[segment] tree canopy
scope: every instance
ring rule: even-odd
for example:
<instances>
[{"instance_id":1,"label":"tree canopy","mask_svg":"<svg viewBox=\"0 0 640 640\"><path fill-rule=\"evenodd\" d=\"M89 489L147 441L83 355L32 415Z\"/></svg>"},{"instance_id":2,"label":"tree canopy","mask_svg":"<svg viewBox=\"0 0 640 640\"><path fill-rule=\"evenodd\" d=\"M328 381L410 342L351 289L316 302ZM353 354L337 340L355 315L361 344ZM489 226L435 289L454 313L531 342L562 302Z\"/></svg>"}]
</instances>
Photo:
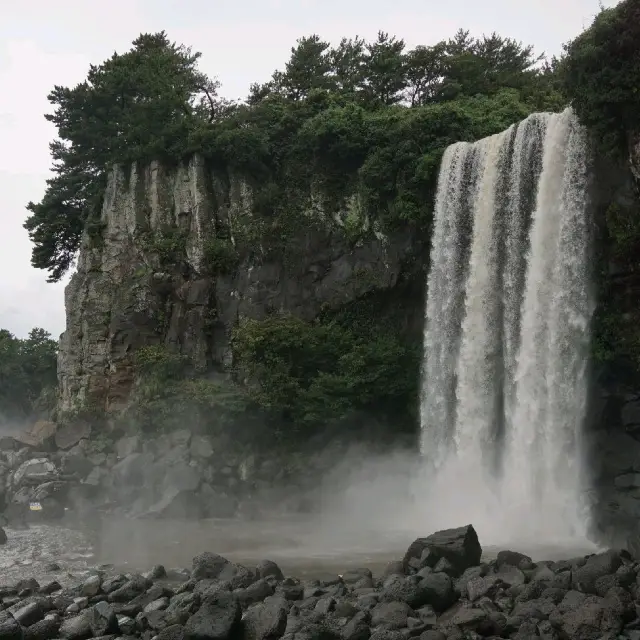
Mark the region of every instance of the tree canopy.
<instances>
[{"instance_id":1,"label":"tree canopy","mask_svg":"<svg viewBox=\"0 0 640 640\"><path fill-rule=\"evenodd\" d=\"M43 408L48 408L49 400L46 395L52 395L57 382L56 371L57 344L44 329L34 328L25 339L18 338L5 329L0 329L0 421L6 420L17 421L27 418Z\"/></svg>"},{"instance_id":2,"label":"tree canopy","mask_svg":"<svg viewBox=\"0 0 640 640\"><path fill-rule=\"evenodd\" d=\"M565 54L558 65L563 87L580 119L591 131L598 147L607 154L627 153L627 137L630 132L637 132L640 107L640 5L637 0L626 0L614 7L601 10L590 27L565 46Z\"/></svg>"},{"instance_id":3,"label":"tree canopy","mask_svg":"<svg viewBox=\"0 0 640 640\"><path fill-rule=\"evenodd\" d=\"M59 281L72 265L85 227L98 222L107 173L114 163L146 162L155 159L174 163L197 150L215 161L244 171L257 181L255 207L265 213L291 216L290 206L282 213L283 203L292 201L282 177L292 178L297 189L310 178L302 173L305 166L317 173L335 207L352 184L361 182L373 214L391 214L396 220L411 220L417 206L424 220L439 154L448 142L492 133L533 110L556 107L563 102L532 48L495 34L477 39L462 30L449 40L408 50L403 40L381 31L372 43L358 37L344 38L334 47L316 34L298 39L283 70L276 71L267 83L253 85L245 103L233 104L218 96L219 83L199 70L200 54L170 40L164 32L139 35L128 51L89 68L86 80L74 87L55 86L47 98L55 110L44 116L58 128L58 138L50 144L54 171L41 202L28 204L29 216L25 224L33 243L32 265L48 271L50 281ZM374 182L382 175L386 177L378 189Z\"/></svg>"}]
</instances>

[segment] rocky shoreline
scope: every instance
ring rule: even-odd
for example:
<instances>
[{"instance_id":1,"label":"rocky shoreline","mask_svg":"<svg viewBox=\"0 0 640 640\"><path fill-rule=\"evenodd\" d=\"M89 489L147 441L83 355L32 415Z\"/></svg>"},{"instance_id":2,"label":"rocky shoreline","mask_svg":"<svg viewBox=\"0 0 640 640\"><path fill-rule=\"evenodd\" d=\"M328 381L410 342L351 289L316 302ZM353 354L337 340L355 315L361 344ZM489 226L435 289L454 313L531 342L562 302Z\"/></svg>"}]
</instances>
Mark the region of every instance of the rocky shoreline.
<instances>
[{"instance_id":1,"label":"rocky shoreline","mask_svg":"<svg viewBox=\"0 0 640 640\"><path fill-rule=\"evenodd\" d=\"M534 562L522 553L505 550L489 563L481 562L482 551L475 529L471 525L435 533L413 541L402 560L390 562L380 577L365 568L306 581L284 576L277 564L266 559L253 568L234 563L210 551L194 556L191 570L168 570L158 565L145 574L114 574L105 566L89 571L80 583L63 587L57 580L43 585L32 579L21 580L18 584L0 587L0 640L88 640L92 638L141 638L145 640L410 640L463 640L494 638L565 640L640 639L640 564L631 552L615 550L556 562Z\"/></svg>"}]
</instances>

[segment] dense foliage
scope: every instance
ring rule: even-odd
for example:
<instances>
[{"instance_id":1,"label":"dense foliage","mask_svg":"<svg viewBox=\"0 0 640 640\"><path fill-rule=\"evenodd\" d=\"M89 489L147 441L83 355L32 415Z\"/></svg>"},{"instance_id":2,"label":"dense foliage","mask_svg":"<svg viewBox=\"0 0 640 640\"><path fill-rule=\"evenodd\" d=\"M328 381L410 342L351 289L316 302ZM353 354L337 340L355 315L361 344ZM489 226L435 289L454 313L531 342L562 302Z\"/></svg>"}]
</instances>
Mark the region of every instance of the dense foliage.
<instances>
[{"instance_id":1,"label":"dense foliage","mask_svg":"<svg viewBox=\"0 0 640 640\"><path fill-rule=\"evenodd\" d=\"M611 8L601 10L590 27L565 47L565 54L557 66L559 81L581 121L588 127L595 148L619 176L626 176L629 151L629 136L640 131L640 3L636 0L626 0ZM598 303L594 320L593 352L596 364L614 366L618 380L625 373L637 382L640 377L640 334L633 283L640 277L640 196L633 202L617 200L613 192L611 202L604 202L601 210L597 269Z\"/></svg>"},{"instance_id":2,"label":"dense foliage","mask_svg":"<svg viewBox=\"0 0 640 640\"><path fill-rule=\"evenodd\" d=\"M356 426L359 412L368 412L391 424L399 431L411 429L414 425L421 349L407 336L398 334L398 315L383 315L380 300L370 296L346 306L337 313L324 314L312 324L290 315L272 316L263 321L246 319L237 326L233 337L238 375L248 384L257 383L252 397L259 406L305 433L315 425L347 420Z\"/></svg>"},{"instance_id":3,"label":"dense foliage","mask_svg":"<svg viewBox=\"0 0 640 640\"><path fill-rule=\"evenodd\" d=\"M565 55L560 66L564 88L582 122L590 128L602 150L615 154L625 150L629 133L638 129L638 115L640 111L640 3L636 0L625 0L615 7L602 10L589 28L565 47Z\"/></svg>"},{"instance_id":4,"label":"dense foliage","mask_svg":"<svg viewBox=\"0 0 640 640\"><path fill-rule=\"evenodd\" d=\"M260 427L266 424L259 414L258 407L244 390L227 379L194 375L188 359L161 345L156 344L140 348L135 355L135 363L137 382L131 402L120 418L127 425L134 425L143 431L155 433L180 429L187 423L194 431L203 431L220 438L233 434L232 440L241 445L251 442L255 444L261 437Z\"/></svg>"},{"instance_id":5,"label":"dense foliage","mask_svg":"<svg viewBox=\"0 0 640 640\"><path fill-rule=\"evenodd\" d=\"M263 439L265 443L303 441L315 428L348 423L352 430L358 430L364 418L370 426L372 414L381 423L394 425L396 432L410 432L414 428L420 354L419 344L397 331L399 319L395 310L384 311L379 297L368 296L333 312L327 311L311 323L290 315L273 315L262 321L243 319L234 331L235 379L243 383L239 386L224 376L202 376L192 370L189 360L160 345L144 347L136 352L137 386L130 408L123 417L144 430L169 431L185 424L219 437L233 433L233 441L245 443Z\"/></svg>"},{"instance_id":6,"label":"dense foliage","mask_svg":"<svg viewBox=\"0 0 640 640\"><path fill-rule=\"evenodd\" d=\"M8 421L21 421L51 407L51 402L55 394L57 344L45 330L35 327L24 340L17 338L7 330L0 330L0 423Z\"/></svg>"},{"instance_id":7,"label":"dense foliage","mask_svg":"<svg viewBox=\"0 0 640 640\"><path fill-rule=\"evenodd\" d=\"M261 215L254 232L277 240L296 226L297 214L308 205L310 186L320 190L324 206L330 210L343 209L346 196L358 187L363 208L384 225L427 224L441 150L454 140L478 138L497 131L534 110L557 107L562 101L554 87L554 73L533 54L532 48L495 35L475 40L462 30L449 40L407 51L403 41L381 32L375 42L345 38L334 48L316 35L300 39L283 71L276 71L268 83L253 85L246 103L232 105L217 95L218 84L198 70L199 54L170 41L164 32L138 36L131 49L89 69L87 80L72 88L56 86L48 97L55 111L46 117L57 126L59 138L51 144L54 174L41 202L28 204L31 214L25 225L34 243L32 265L48 270L52 281L59 280L72 264L85 225L96 225L107 172L114 163L126 164L159 159L172 163L199 150L214 164L242 172L256 186L255 211Z\"/></svg>"}]
</instances>

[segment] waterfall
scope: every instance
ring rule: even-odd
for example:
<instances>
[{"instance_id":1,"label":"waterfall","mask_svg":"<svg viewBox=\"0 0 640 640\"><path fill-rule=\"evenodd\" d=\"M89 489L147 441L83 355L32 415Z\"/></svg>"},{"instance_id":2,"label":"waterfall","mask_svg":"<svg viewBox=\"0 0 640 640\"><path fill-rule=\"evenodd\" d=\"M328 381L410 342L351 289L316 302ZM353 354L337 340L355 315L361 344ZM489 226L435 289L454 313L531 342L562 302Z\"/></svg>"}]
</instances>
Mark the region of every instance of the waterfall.
<instances>
[{"instance_id":1,"label":"waterfall","mask_svg":"<svg viewBox=\"0 0 640 640\"><path fill-rule=\"evenodd\" d=\"M534 114L503 132L474 143L457 143L447 149L442 160L435 206L425 326L425 346L421 403L422 453L429 466L432 517L445 527L470 521L493 543L540 538L562 540L586 538L586 521L581 509L584 484L580 432L585 417L589 323L593 308L588 269L590 236L587 215L587 155L585 134L570 108L559 114Z\"/></svg>"}]
</instances>

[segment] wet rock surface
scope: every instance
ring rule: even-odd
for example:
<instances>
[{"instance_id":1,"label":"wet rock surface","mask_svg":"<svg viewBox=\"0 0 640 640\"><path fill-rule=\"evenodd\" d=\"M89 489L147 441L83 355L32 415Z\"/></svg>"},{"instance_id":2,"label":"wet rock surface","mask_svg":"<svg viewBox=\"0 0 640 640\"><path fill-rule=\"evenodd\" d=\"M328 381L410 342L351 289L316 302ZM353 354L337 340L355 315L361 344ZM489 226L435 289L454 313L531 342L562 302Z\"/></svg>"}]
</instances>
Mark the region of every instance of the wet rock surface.
<instances>
[{"instance_id":1,"label":"wet rock surface","mask_svg":"<svg viewBox=\"0 0 640 640\"><path fill-rule=\"evenodd\" d=\"M326 640L472 640L500 638L562 640L640 639L640 564L628 550L615 550L563 560L534 562L528 555L505 549L488 562L481 560L482 551L474 528L470 525L415 539L401 561L393 561L380 573L360 567L314 579L290 577L272 559L244 565L208 550L194 556L190 570L166 569L158 564L145 573L121 572L107 566L57 575L53 567L49 578L12 580L11 567L3 569L0 590L0 638L39 640L135 637L147 640Z\"/></svg>"}]
</instances>

